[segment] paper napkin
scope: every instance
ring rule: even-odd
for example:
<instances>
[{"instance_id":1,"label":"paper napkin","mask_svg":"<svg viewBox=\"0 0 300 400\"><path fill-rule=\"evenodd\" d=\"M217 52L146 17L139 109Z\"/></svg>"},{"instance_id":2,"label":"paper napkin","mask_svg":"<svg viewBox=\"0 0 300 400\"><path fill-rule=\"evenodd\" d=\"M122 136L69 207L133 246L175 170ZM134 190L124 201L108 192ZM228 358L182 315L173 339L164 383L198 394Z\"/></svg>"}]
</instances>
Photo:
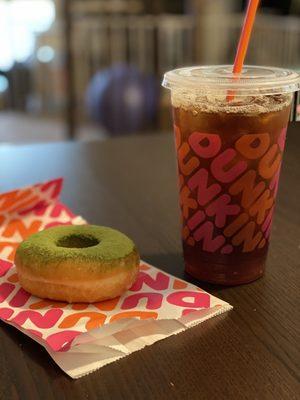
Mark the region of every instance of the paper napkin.
<instances>
[{"instance_id":1,"label":"paper napkin","mask_svg":"<svg viewBox=\"0 0 300 400\"><path fill-rule=\"evenodd\" d=\"M141 262L139 275L133 286L119 298L91 304L78 303L70 304L41 299L31 295L20 287L15 267L13 263L15 251L19 243L31 234L56 225L67 224L85 224L86 222L82 217L74 215L59 199L63 181L60 178L6 193L0 195L0 318L7 323L12 325L45 347L57 364L72 378L78 378L100 368L105 365L166 337L176 334L190 327L231 309L229 304L211 295L194 285L178 279L147 263Z\"/></svg>"}]
</instances>

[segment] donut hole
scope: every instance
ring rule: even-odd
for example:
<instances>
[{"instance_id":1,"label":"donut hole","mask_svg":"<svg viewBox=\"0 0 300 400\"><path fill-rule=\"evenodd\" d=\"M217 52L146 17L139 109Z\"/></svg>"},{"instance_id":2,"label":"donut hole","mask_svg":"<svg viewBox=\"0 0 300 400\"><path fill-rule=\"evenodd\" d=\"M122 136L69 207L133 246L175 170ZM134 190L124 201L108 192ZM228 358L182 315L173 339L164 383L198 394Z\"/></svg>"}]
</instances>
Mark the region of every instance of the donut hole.
<instances>
[{"instance_id":1,"label":"donut hole","mask_svg":"<svg viewBox=\"0 0 300 400\"><path fill-rule=\"evenodd\" d=\"M78 235L75 234L71 235L65 236L59 239L56 243L58 247L73 248L85 248L94 246L98 244L99 244L99 240L92 236L82 235Z\"/></svg>"}]
</instances>

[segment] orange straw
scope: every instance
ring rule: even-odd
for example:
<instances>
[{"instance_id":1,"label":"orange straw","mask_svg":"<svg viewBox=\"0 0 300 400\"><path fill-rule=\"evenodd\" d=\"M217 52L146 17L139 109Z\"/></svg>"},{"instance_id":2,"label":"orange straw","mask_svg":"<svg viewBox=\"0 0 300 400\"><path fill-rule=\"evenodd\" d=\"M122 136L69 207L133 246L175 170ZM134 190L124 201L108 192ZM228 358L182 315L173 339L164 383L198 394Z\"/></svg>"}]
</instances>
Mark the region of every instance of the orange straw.
<instances>
[{"instance_id":1,"label":"orange straw","mask_svg":"<svg viewBox=\"0 0 300 400\"><path fill-rule=\"evenodd\" d=\"M241 34L240 36L233 67L233 73L241 73L246 55L250 38L254 23L257 9L259 4L259 0L249 0L246 13L243 24ZM234 97L231 90L229 91L227 97L227 101L231 101Z\"/></svg>"}]
</instances>

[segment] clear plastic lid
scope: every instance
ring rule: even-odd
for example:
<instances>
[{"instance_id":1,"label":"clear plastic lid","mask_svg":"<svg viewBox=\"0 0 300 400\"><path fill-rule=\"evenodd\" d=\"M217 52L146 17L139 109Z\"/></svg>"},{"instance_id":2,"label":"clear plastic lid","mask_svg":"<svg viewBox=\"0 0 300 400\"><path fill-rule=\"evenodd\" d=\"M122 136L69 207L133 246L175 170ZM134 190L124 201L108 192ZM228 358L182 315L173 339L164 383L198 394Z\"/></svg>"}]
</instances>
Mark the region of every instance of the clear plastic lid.
<instances>
[{"instance_id":1,"label":"clear plastic lid","mask_svg":"<svg viewBox=\"0 0 300 400\"><path fill-rule=\"evenodd\" d=\"M237 74L232 73L232 65L215 65L213 66L197 66L180 68L165 73L162 85L172 90L185 90L217 94L223 93L224 91L233 90L236 95L266 95L290 93L300 90L300 76L297 72L290 70L272 67L262 66L251 66L245 65L241 73Z\"/></svg>"}]
</instances>

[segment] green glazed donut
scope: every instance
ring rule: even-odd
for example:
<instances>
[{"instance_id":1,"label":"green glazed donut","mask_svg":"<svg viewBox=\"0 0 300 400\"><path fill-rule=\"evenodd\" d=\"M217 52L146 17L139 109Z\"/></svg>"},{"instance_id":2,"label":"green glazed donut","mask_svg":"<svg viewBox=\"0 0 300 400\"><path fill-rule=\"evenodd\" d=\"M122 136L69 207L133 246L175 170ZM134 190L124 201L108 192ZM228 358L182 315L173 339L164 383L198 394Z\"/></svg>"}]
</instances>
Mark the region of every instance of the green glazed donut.
<instances>
[{"instance_id":1,"label":"green glazed donut","mask_svg":"<svg viewBox=\"0 0 300 400\"><path fill-rule=\"evenodd\" d=\"M17 250L15 260L21 286L26 290L39 297L70 302L95 302L119 296L132 285L137 275L139 267L139 256L133 241L119 231L106 227L91 225L64 226L53 227L32 235L20 244Z\"/></svg>"}]
</instances>

